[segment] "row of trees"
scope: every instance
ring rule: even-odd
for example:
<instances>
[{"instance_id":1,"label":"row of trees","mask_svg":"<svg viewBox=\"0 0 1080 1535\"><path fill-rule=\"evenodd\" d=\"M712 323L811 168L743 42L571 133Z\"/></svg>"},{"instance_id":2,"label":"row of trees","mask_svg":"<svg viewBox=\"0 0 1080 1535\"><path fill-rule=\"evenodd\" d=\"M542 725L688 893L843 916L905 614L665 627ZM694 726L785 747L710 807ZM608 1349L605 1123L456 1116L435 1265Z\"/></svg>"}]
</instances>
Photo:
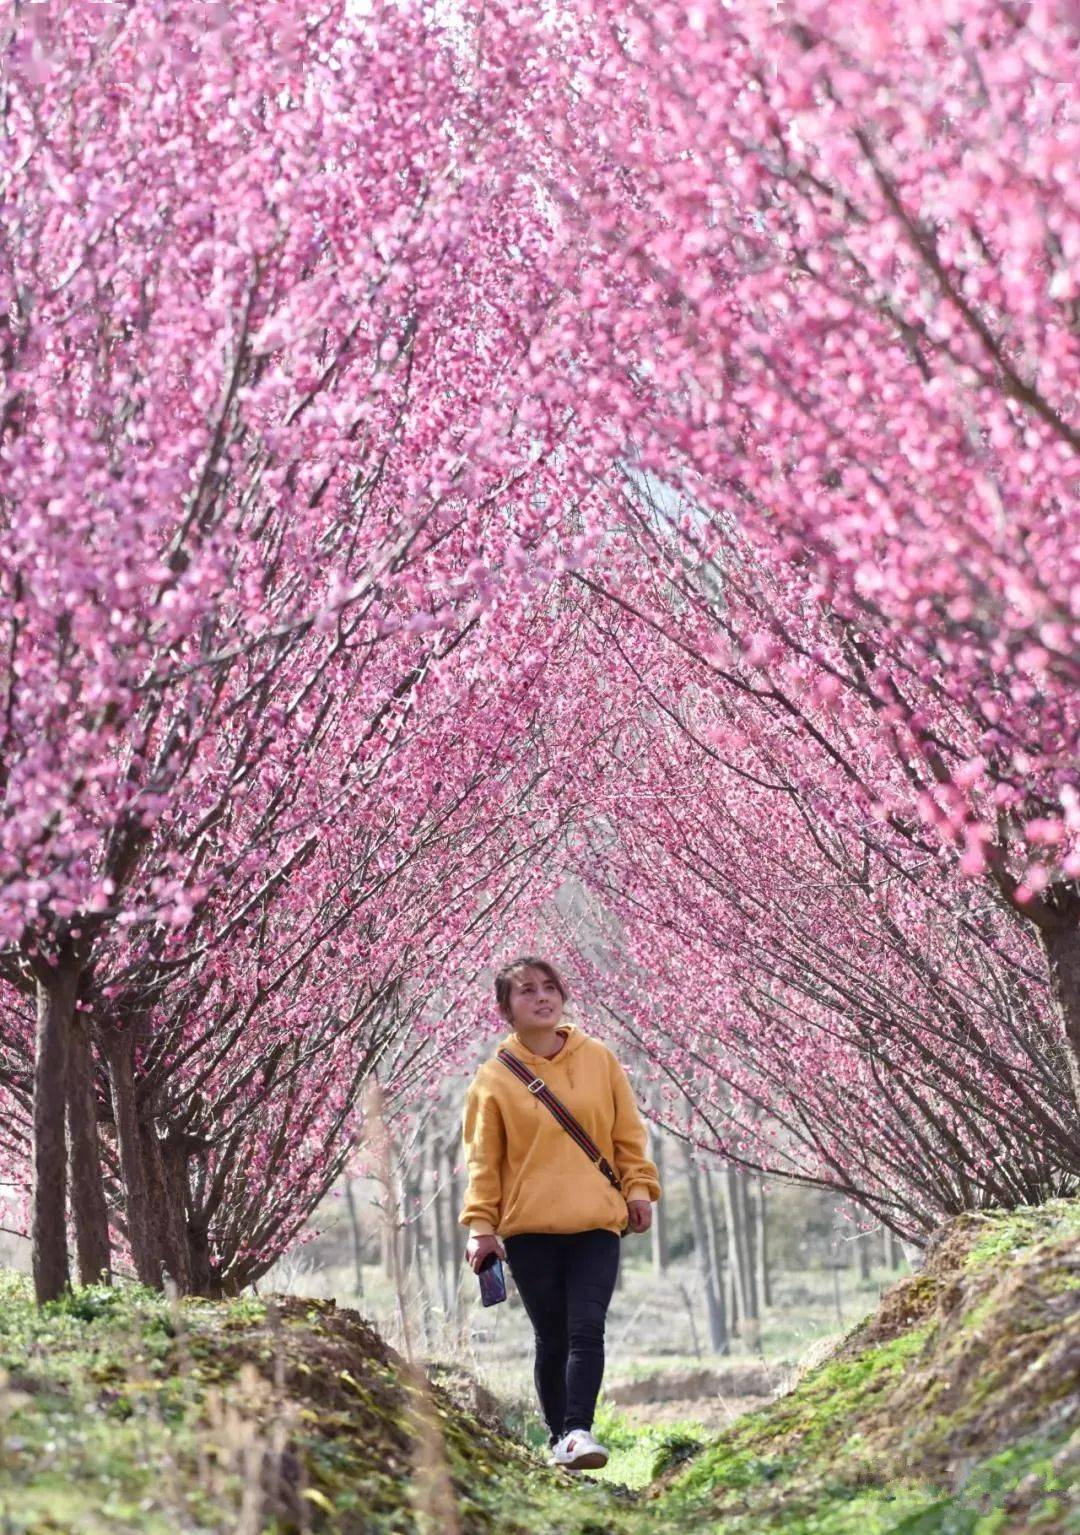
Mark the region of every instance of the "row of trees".
<instances>
[{"instance_id":1,"label":"row of trees","mask_svg":"<svg viewBox=\"0 0 1080 1535\"><path fill-rule=\"evenodd\" d=\"M646 670L635 626L620 617L602 626L607 654L641 690L643 736L608 765L604 811L576 841L578 873L594 899L587 916L564 925L555 943L574 945L591 1006L628 1042L647 1049L667 1085L668 1123L688 1099L698 1111L693 1136L703 1146L751 1167L805 1177L861 1202L899 1234L920 1242L942 1219L963 1209L1033 1202L1075 1189L1080 1171L1076 1117L1065 1039L1054 1023L1050 977L1035 934L1026 919L923 850L900 847L870 816L861 826L825 780L807 790L807 741L826 736L831 720L806 711L800 735L762 709L747 675L742 706L724 707L681 653L664 660L654 647Z\"/></svg>"},{"instance_id":2,"label":"row of trees","mask_svg":"<svg viewBox=\"0 0 1080 1535\"><path fill-rule=\"evenodd\" d=\"M573 957L588 1004L665 1079L671 1128L730 1161L837 1188L916 1241L947 1212L1075 1189L1080 1088L1080 812L1075 509L1076 277L1067 183L1077 30L1066 9L979 0L953 20L865 0L707 10L696 4L460 8L440 22L419 4L188 8L141 0L122 8L16 7L5 41L0 278L0 1153L8 1181L25 1194L40 1298L67 1283L69 1211L83 1278L103 1272L119 1246L143 1279L213 1292L249 1283L294 1237L361 1135L365 1086L377 1079L398 1127L459 1063L490 1019L474 983L495 956L545 936ZM589 927L566 921L548 899L569 870L590 895Z\"/></svg>"},{"instance_id":3,"label":"row of trees","mask_svg":"<svg viewBox=\"0 0 1080 1535\"><path fill-rule=\"evenodd\" d=\"M58 13L19 7L7 42L3 123L6 163L19 188L4 201L0 754L0 1146L11 1183L26 1193L38 1296L55 1296L67 1282L69 1212L83 1280L107 1271L117 1242L142 1280L213 1292L250 1282L290 1240L341 1168L359 1129L364 1084L378 1072L392 1112L424 1084L437 1007L464 993L521 901L523 860L542 856L564 817L555 797L535 808L535 785L559 771L558 752L530 751L536 668L563 631L540 620L527 591L507 597L491 573L575 552L548 502L588 493L551 451L538 453L519 405L538 375L527 349L550 289L538 260L535 210L513 198L494 140L509 77L498 59L464 80L447 39L410 6L357 20L348 5L187 11L147 0L130 7Z\"/></svg>"},{"instance_id":4,"label":"row of trees","mask_svg":"<svg viewBox=\"0 0 1080 1535\"><path fill-rule=\"evenodd\" d=\"M579 317L604 376L604 426L624 443L624 482L607 524L603 562L573 576L609 673L602 692L636 697L638 725L607 758L589 824L575 829L573 866L595 899L588 930L555 929L577 952L592 1004L617 1034L648 1049L667 1084L670 1121L689 1098L698 1144L744 1165L793 1174L858 1199L895 1231L920 1242L945 1214L1074 1192L1080 1180L1080 825L1076 499L1077 296L1063 165L1076 140L1069 85L1080 38L1064 10L980 1L957 16L865 4L625 9L599 1L574 8L566 70L588 58L589 89L573 93L555 63L547 82L560 160L548 186L587 261L588 310Z\"/></svg>"}]
</instances>

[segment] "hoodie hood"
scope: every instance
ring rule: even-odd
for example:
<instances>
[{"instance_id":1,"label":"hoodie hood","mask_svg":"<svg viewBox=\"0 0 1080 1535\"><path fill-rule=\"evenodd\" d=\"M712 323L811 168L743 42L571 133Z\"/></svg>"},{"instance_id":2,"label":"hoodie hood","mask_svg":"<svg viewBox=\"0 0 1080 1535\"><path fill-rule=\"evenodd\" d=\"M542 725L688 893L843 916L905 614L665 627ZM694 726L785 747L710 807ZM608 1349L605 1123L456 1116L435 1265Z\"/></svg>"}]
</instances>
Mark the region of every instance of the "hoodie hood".
<instances>
[{"instance_id":1,"label":"hoodie hood","mask_svg":"<svg viewBox=\"0 0 1080 1535\"><path fill-rule=\"evenodd\" d=\"M587 1037L576 1024L565 1019L556 1026L556 1032L564 1036L566 1041L557 1055L551 1058L534 1053L525 1045L513 1031L500 1041L499 1049L505 1048L527 1064L542 1063L550 1065L557 1065L577 1052L585 1043Z\"/></svg>"}]
</instances>

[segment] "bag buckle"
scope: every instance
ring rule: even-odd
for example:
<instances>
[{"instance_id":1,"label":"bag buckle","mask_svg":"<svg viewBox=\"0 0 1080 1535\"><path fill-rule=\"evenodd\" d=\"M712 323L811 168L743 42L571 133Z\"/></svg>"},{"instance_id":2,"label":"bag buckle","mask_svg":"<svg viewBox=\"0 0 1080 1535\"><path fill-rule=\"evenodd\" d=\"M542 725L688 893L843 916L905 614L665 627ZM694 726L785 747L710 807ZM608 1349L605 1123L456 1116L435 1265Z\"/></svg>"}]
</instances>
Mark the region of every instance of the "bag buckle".
<instances>
[{"instance_id":1,"label":"bag buckle","mask_svg":"<svg viewBox=\"0 0 1080 1535\"><path fill-rule=\"evenodd\" d=\"M535 1095L544 1089L546 1084L543 1079L536 1077L527 1085L528 1090Z\"/></svg>"}]
</instances>

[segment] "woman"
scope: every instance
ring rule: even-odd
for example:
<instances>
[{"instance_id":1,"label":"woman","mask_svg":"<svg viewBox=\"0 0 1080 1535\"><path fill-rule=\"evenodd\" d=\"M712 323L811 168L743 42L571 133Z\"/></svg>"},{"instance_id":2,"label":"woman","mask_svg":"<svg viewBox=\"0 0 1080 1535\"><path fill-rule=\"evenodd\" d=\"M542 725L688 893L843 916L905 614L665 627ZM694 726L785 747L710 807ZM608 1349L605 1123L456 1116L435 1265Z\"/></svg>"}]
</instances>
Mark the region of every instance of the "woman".
<instances>
[{"instance_id":1,"label":"woman","mask_svg":"<svg viewBox=\"0 0 1080 1535\"><path fill-rule=\"evenodd\" d=\"M555 968L544 959L525 955L503 968L495 980L496 1004L513 1031L499 1043L538 1075L589 1134L620 1179L620 1194L549 1110L495 1054L480 1066L466 1094L463 1134L469 1180L459 1221L471 1231L464 1258L476 1272L491 1251L506 1259L536 1335L534 1382L549 1432L553 1462L575 1470L603 1466L609 1453L590 1433L603 1372L605 1318L618 1274L621 1230L643 1233L651 1226L651 1203L661 1195L656 1165L646 1158L646 1134L626 1074L608 1047L562 1017L568 991Z\"/></svg>"}]
</instances>

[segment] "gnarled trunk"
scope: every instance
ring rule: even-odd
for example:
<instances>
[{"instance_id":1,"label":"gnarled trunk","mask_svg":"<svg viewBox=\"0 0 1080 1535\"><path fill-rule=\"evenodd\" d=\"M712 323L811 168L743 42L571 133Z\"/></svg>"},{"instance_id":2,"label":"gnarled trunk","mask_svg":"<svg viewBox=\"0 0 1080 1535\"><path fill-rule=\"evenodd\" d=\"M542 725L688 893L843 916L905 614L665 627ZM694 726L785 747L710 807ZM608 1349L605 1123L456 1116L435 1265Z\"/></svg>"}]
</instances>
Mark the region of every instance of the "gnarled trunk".
<instances>
[{"instance_id":1,"label":"gnarled trunk","mask_svg":"<svg viewBox=\"0 0 1080 1535\"><path fill-rule=\"evenodd\" d=\"M108 1217L100 1155L92 1056L88 1028L76 1015L70 1027L67 1093L67 1143L71 1206L74 1219L78 1275L81 1284L109 1282L111 1263Z\"/></svg>"},{"instance_id":2,"label":"gnarled trunk","mask_svg":"<svg viewBox=\"0 0 1080 1535\"><path fill-rule=\"evenodd\" d=\"M78 962L70 952L62 953L56 969L37 978L33 1119L34 1125L32 1215L31 1219L32 1265L36 1297L39 1305L57 1298L70 1283L66 1225L67 1187L66 1105L70 1041L79 975Z\"/></svg>"}]
</instances>

